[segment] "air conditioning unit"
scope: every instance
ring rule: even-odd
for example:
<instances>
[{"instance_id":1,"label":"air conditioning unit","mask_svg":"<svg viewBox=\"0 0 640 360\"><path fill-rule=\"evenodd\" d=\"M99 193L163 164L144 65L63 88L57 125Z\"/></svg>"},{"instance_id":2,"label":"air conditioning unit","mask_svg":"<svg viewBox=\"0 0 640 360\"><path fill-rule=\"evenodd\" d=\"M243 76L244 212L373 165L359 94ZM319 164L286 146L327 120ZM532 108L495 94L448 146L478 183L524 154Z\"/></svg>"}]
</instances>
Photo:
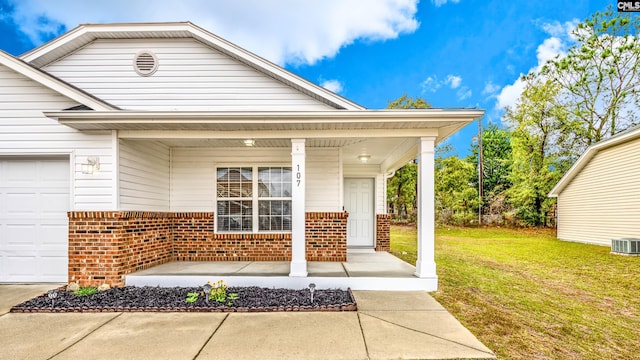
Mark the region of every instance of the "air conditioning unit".
<instances>
[{"instance_id":1,"label":"air conditioning unit","mask_svg":"<svg viewBox=\"0 0 640 360\"><path fill-rule=\"evenodd\" d=\"M611 248L611 252L613 253L631 255L640 255L640 239L636 238L619 238L617 239L612 239Z\"/></svg>"}]
</instances>

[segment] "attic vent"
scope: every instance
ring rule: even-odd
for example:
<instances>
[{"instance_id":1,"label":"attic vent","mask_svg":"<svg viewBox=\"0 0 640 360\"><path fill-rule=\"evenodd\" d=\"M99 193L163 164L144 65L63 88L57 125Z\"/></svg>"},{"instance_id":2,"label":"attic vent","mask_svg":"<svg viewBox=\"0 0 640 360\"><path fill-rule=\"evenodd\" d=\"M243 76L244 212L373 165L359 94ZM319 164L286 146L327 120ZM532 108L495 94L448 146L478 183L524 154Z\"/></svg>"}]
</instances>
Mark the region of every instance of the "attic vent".
<instances>
[{"instance_id":1,"label":"attic vent","mask_svg":"<svg viewBox=\"0 0 640 360\"><path fill-rule=\"evenodd\" d=\"M632 255L640 255L640 239L628 238L622 238L618 239L612 239L611 251L614 253Z\"/></svg>"},{"instance_id":2,"label":"attic vent","mask_svg":"<svg viewBox=\"0 0 640 360\"><path fill-rule=\"evenodd\" d=\"M147 51L142 51L137 53L134 59L134 66L135 70L139 75L144 76L149 76L153 74L157 70L158 66L158 61L154 53Z\"/></svg>"}]
</instances>

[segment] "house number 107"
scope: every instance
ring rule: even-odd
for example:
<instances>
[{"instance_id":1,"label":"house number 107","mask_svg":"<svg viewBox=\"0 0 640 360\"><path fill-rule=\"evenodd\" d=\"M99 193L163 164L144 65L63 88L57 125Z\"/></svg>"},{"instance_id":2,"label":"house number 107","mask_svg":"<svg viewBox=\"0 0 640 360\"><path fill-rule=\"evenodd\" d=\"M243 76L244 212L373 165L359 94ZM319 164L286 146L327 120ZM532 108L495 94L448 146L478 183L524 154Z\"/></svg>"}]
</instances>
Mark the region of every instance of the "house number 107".
<instances>
[{"instance_id":1,"label":"house number 107","mask_svg":"<svg viewBox=\"0 0 640 360\"><path fill-rule=\"evenodd\" d=\"M300 166L298 163L297 168L296 175L296 179L297 187L299 187L301 183L302 173L301 175Z\"/></svg>"}]
</instances>

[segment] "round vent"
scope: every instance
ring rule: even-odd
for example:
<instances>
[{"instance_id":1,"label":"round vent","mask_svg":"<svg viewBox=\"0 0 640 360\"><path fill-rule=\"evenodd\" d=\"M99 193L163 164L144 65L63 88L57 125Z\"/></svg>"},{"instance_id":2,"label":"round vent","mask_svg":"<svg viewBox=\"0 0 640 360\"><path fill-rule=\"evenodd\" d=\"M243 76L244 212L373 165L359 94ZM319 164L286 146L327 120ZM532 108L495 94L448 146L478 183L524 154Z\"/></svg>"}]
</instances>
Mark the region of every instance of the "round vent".
<instances>
[{"instance_id":1,"label":"round vent","mask_svg":"<svg viewBox=\"0 0 640 360\"><path fill-rule=\"evenodd\" d=\"M158 61L154 53L147 51L142 51L137 53L134 59L134 66L135 70L139 75L144 76L149 76L153 74L157 70L158 66Z\"/></svg>"}]
</instances>

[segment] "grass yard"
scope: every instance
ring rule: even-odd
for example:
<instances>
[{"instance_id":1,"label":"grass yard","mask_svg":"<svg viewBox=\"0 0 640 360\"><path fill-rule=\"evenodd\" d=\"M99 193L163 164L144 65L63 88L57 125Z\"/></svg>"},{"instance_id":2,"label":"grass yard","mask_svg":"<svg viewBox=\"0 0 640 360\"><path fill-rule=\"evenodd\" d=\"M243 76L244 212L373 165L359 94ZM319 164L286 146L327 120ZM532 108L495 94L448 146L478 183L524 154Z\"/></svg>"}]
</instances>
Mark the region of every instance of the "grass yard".
<instances>
[{"instance_id":1,"label":"grass yard","mask_svg":"<svg viewBox=\"0 0 640 360\"><path fill-rule=\"evenodd\" d=\"M436 261L439 278L439 291L431 294L501 359L640 359L640 257L610 256L608 247L556 241L554 231L501 229L439 228L436 232ZM415 264L416 254L416 232L414 228L391 226L391 248L393 253L407 262Z\"/></svg>"}]
</instances>

